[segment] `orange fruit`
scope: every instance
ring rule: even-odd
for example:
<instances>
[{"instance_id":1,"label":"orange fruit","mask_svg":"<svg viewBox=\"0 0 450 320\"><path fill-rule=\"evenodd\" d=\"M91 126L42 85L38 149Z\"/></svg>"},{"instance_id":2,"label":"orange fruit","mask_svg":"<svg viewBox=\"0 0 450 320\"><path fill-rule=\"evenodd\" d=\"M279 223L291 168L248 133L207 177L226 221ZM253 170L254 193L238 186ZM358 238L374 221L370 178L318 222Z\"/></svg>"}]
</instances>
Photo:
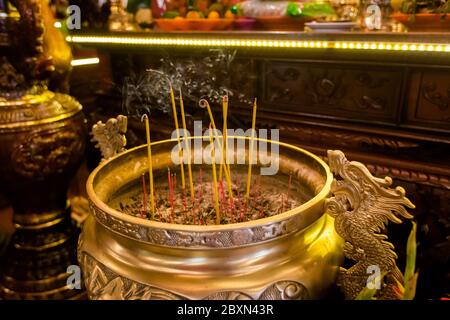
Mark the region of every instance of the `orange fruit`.
<instances>
[{"instance_id":1,"label":"orange fruit","mask_svg":"<svg viewBox=\"0 0 450 320\"><path fill-rule=\"evenodd\" d=\"M208 15L208 19L219 19L220 17L219 13L216 11L211 11Z\"/></svg>"},{"instance_id":2,"label":"orange fruit","mask_svg":"<svg viewBox=\"0 0 450 320\"><path fill-rule=\"evenodd\" d=\"M178 16L173 19L175 20L182 20L185 18L181 16Z\"/></svg>"},{"instance_id":3,"label":"orange fruit","mask_svg":"<svg viewBox=\"0 0 450 320\"><path fill-rule=\"evenodd\" d=\"M224 18L229 19L234 19L235 17L233 13L229 10L227 10L224 16Z\"/></svg>"},{"instance_id":4,"label":"orange fruit","mask_svg":"<svg viewBox=\"0 0 450 320\"><path fill-rule=\"evenodd\" d=\"M200 15L199 12L195 11L189 11L186 15L186 19L200 19Z\"/></svg>"}]
</instances>

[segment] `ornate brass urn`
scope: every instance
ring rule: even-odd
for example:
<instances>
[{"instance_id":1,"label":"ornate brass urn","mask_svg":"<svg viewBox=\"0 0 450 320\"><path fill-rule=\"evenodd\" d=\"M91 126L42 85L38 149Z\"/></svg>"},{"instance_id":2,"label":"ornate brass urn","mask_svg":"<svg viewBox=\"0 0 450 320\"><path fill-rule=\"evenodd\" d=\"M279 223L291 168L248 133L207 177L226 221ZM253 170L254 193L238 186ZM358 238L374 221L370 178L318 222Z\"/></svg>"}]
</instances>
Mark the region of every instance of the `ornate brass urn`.
<instances>
[{"instance_id":1,"label":"ornate brass urn","mask_svg":"<svg viewBox=\"0 0 450 320\"><path fill-rule=\"evenodd\" d=\"M0 89L0 193L6 197L14 209L14 222L16 230L1 265L0 296L6 299L36 299L69 298L78 295L80 291L69 289L67 285L67 267L76 263L75 255L76 229L71 223L69 205L66 197L68 186L78 167L84 151L86 135L86 127L81 105L73 98L67 95L48 91L46 84L54 69L51 56L47 56L43 34L45 29L41 13L41 1L11 1L17 11L9 12L2 22L7 32L3 35L1 64Z\"/></svg>"},{"instance_id":2,"label":"ornate brass urn","mask_svg":"<svg viewBox=\"0 0 450 320\"><path fill-rule=\"evenodd\" d=\"M346 249L366 250L376 244L368 240L377 238L373 230L366 230L366 226L362 225L358 243L352 238L354 230L353 221L344 214L348 210L354 210L362 221L384 225L386 216L378 210L373 216L365 216L363 206L371 202L389 200L387 207L393 209L392 215L400 214L409 217L406 211L398 213L396 209L410 204L400 189L380 191L390 185L385 180L372 177L365 167L358 163L348 162L340 151L329 152L331 169L338 175L334 178L329 166L318 157L298 147L273 141L263 140L279 147L279 173L292 172L296 181L312 195L308 201L292 209L276 215L251 221L221 225L200 225L163 223L129 215L113 208L112 203L131 189L140 185L140 177L148 170L147 147L141 146L121 153L104 162L93 171L88 180L87 187L92 215L86 222L79 240L78 257L84 275L87 292L91 299L314 299L321 298L336 281L344 286L349 298L354 297L353 292L364 287L361 283L367 276L365 267L367 263L378 261L389 274L395 274L395 260L391 261L391 249L380 250L375 258L368 252L368 258L355 258L358 268L346 270L339 267L343 264L345 240L345 255L352 253ZM176 170L171 160L171 151L178 141L167 140L152 144L152 163L154 172ZM355 191L354 195L346 193L346 188ZM354 284L346 283L351 278L358 281ZM198 140L203 141L202 137L192 137L192 141ZM191 161L198 151L193 149ZM339 221L339 226L335 229L335 221ZM206 171L209 166L201 165ZM237 169L233 164L230 170ZM356 201L361 196L364 200ZM364 180L364 185L358 184Z\"/></svg>"}]
</instances>

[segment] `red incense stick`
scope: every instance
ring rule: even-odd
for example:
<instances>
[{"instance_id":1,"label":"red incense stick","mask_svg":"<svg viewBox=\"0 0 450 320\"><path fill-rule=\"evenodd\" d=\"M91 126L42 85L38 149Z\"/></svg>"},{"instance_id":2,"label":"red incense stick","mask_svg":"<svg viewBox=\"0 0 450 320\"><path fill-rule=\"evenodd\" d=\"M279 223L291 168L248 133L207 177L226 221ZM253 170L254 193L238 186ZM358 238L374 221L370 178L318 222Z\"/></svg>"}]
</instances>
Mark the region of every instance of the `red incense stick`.
<instances>
[{"instance_id":1,"label":"red incense stick","mask_svg":"<svg viewBox=\"0 0 450 320\"><path fill-rule=\"evenodd\" d=\"M168 175L169 193L169 200L171 208L171 220L173 220L174 206L173 188L171 176L170 169L169 167L168 171Z\"/></svg>"}]
</instances>

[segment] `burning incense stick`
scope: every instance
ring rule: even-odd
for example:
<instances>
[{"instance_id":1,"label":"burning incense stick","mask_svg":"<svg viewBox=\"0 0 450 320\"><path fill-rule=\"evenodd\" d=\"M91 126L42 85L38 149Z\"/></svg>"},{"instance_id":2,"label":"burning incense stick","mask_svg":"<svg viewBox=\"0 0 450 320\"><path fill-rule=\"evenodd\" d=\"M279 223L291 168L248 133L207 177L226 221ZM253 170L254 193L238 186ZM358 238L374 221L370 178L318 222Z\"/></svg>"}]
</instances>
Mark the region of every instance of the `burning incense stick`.
<instances>
[{"instance_id":1,"label":"burning incense stick","mask_svg":"<svg viewBox=\"0 0 450 320\"><path fill-rule=\"evenodd\" d=\"M227 146L227 123L228 103L228 96L224 96L222 100L223 106L223 125L222 134L223 138L222 153L222 160L220 165L219 174L219 181L222 181L223 175L223 166L225 162L226 164Z\"/></svg>"},{"instance_id":2,"label":"burning incense stick","mask_svg":"<svg viewBox=\"0 0 450 320\"><path fill-rule=\"evenodd\" d=\"M178 145L181 149L181 142L179 130L179 126L175 101L174 92L172 87L170 84L170 92L172 107L172 109L177 136ZM183 157L182 150L180 150L181 155L181 159L180 163L181 171L182 189L185 190L185 179L184 170Z\"/></svg>"},{"instance_id":3,"label":"burning incense stick","mask_svg":"<svg viewBox=\"0 0 450 320\"><path fill-rule=\"evenodd\" d=\"M188 146L187 137L186 138L187 129L185 115L184 108L184 104L181 91L180 92L180 106L182 119L182 123L185 134L184 136L185 148L188 152L188 160L187 164L188 168L189 184L190 188L191 200L191 205L194 206L195 195L194 188L192 172L191 163L191 150Z\"/></svg>"},{"instance_id":4,"label":"burning incense stick","mask_svg":"<svg viewBox=\"0 0 450 320\"><path fill-rule=\"evenodd\" d=\"M211 161L213 174L213 187L214 199L214 203L216 214L216 224L220 224L220 216L219 201L218 190L217 177L215 159L215 150L213 142L213 138L211 130L211 125L210 127L210 142L212 146L212 157Z\"/></svg>"},{"instance_id":5,"label":"burning incense stick","mask_svg":"<svg viewBox=\"0 0 450 320\"><path fill-rule=\"evenodd\" d=\"M212 113L211 108L207 100L203 99L201 99L199 103L199 105L203 108L207 108L208 114L209 115L212 127L213 128L216 135L215 139L216 138L218 142L219 149L223 150L222 149L222 144L217 136L217 127L216 129L214 118ZM233 198L232 187L229 168L225 164L224 168L225 176L227 181L228 189L229 196L232 203L233 203Z\"/></svg>"},{"instance_id":6,"label":"burning incense stick","mask_svg":"<svg viewBox=\"0 0 450 320\"><path fill-rule=\"evenodd\" d=\"M247 182L246 199L248 200L250 193L251 180L252 170L253 149L254 147L254 137L256 121L257 101L256 97L253 105L253 109L252 126L251 137L249 153L249 162L248 169Z\"/></svg>"},{"instance_id":7,"label":"burning incense stick","mask_svg":"<svg viewBox=\"0 0 450 320\"><path fill-rule=\"evenodd\" d=\"M151 217L153 221L155 214L154 188L153 183L153 177L152 156L151 148L150 129L149 120L148 115L144 114L141 119L145 121L146 135L147 145L148 167L149 178L150 186L150 191L151 213Z\"/></svg>"}]
</instances>

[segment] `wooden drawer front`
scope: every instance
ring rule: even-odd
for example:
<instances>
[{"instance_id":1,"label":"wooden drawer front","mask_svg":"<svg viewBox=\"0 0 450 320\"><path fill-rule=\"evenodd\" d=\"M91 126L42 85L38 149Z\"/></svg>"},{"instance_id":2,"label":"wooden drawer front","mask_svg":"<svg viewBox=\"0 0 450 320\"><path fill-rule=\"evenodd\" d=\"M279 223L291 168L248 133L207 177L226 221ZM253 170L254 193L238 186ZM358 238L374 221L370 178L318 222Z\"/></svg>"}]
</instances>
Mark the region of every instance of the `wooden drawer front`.
<instances>
[{"instance_id":1,"label":"wooden drawer front","mask_svg":"<svg viewBox=\"0 0 450 320\"><path fill-rule=\"evenodd\" d=\"M426 127L432 127L445 129L450 131L450 70L425 71L417 70L412 72L409 82L408 105L407 119L408 123Z\"/></svg>"},{"instance_id":2,"label":"wooden drawer front","mask_svg":"<svg viewBox=\"0 0 450 320\"><path fill-rule=\"evenodd\" d=\"M322 115L351 120L364 121L381 121L395 123L397 117L402 81L402 69L358 66L346 66L327 64L311 64L288 62L265 62L263 66L263 109L274 112L315 115Z\"/></svg>"}]
</instances>

